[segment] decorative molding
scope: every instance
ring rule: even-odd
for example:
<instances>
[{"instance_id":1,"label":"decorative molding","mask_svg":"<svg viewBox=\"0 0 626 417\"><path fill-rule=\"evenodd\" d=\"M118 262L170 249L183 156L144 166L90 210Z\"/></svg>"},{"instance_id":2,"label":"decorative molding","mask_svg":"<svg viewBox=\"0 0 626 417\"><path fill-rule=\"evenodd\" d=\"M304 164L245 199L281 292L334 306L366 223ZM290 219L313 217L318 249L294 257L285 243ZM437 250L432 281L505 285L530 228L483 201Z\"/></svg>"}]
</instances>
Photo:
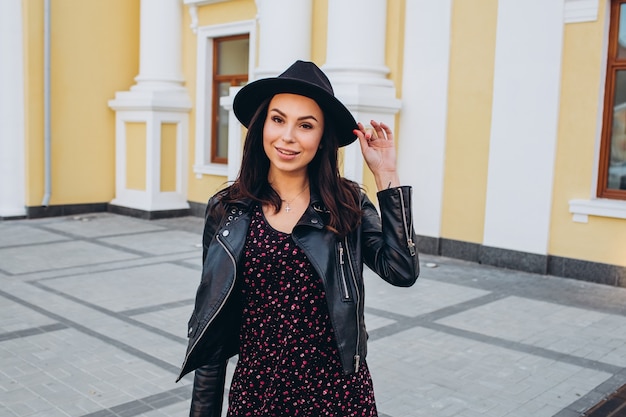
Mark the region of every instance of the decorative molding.
<instances>
[{"instance_id":1,"label":"decorative molding","mask_svg":"<svg viewBox=\"0 0 626 417\"><path fill-rule=\"evenodd\" d=\"M592 22L598 20L599 0L565 0L564 7L564 23L571 23Z\"/></svg>"},{"instance_id":2,"label":"decorative molding","mask_svg":"<svg viewBox=\"0 0 626 417\"><path fill-rule=\"evenodd\" d=\"M154 91L135 89L131 87L131 91L121 91L116 93L115 98L108 102L110 108L116 111L146 111L169 112L180 112L187 113L192 109L192 104L187 91L184 87L172 88L170 90Z\"/></svg>"},{"instance_id":3,"label":"decorative molding","mask_svg":"<svg viewBox=\"0 0 626 417\"><path fill-rule=\"evenodd\" d=\"M189 13L191 18L191 22L190 27L193 33L197 35L198 20L197 7L196 5L192 5L189 9Z\"/></svg>"},{"instance_id":4,"label":"decorative molding","mask_svg":"<svg viewBox=\"0 0 626 417\"><path fill-rule=\"evenodd\" d=\"M573 221L580 223L587 223L589 215L601 217L605 217L622 219L626 219L626 201L622 201L605 199L591 199L587 200L581 199L574 199L569 201L569 210L573 215Z\"/></svg>"},{"instance_id":5,"label":"decorative molding","mask_svg":"<svg viewBox=\"0 0 626 417\"><path fill-rule=\"evenodd\" d=\"M183 0L184 5L189 6L189 12L191 20L190 28L195 35L197 33L198 23L198 17L197 8L200 6L219 3L231 0Z\"/></svg>"}]
</instances>

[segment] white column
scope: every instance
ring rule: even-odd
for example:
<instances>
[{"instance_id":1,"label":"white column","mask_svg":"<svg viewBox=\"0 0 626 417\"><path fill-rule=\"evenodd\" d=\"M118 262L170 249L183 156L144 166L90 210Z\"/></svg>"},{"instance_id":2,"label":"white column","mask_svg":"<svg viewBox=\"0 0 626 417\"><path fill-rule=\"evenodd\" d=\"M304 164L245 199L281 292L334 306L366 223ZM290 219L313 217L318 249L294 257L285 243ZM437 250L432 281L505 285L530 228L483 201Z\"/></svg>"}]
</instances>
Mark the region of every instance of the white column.
<instances>
[{"instance_id":1,"label":"white column","mask_svg":"<svg viewBox=\"0 0 626 417\"><path fill-rule=\"evenodd\" d=\"M294 62L299 59L309 61L311 54L312 18L312 0L256 0L258 14L259 44L258 66L255 71L254 78L256 79L276 76L281 73Z\"/></svg>"},{"instance_id":2,"label":"white column","mask_svg":"<svg viewBox=\"0 0 626 417\"><path fill-rule=\"evenodd\" d=\"M327 58L323 68L331 81L336 95L352 112L356 119L367 125L371 119L385 122L395 131L395 115L400 107L400 102L396 97L395 87L387 77L389 70L385 64L387 0L342 0L328 2L328 19ZM344 175L360 183L363 178L363 162L358 142L346 147L344 158Z\"/></svg>"},{"instance_id":3,"label":"white column","mask_svg":"<svg viewBox=\"0 0 626 417\"><path fill-rule=\"evenodd\" d=\"M432 237L440 237L441 226L448 98L449 54L452 0L411 0L406 3L405 18L403 83L402 88L402 110L399 129L399 138L398 169L402 183L413 186L414 202L414 226L417 234Z\"/></svg>"},{"instance_id":4,"label":"white column","mask_svg":"<svg viewBox=\"0 0 626 417\"><path fill-rule=\"evenodd\" d=\"M522 1L500 1L498 5L492 122L491 131L484 236L483 245L543 255L548 251L557 134L564 11L562 1L526 0Z\"/></svg>"},{"instance_id":5,"label":"white column","mask_svg":"<svg viewBox=\"0 0 626 417\"><path fill-rule=\"evenodd\" d=\"M186 151L188 124L188 113L191 108L191 102L187 90L183 87L182 66L182 0L140 0L140 63L139 74L135 79L137 83L130 90L116 93L115 99L108 103L116 112L116 196L111 204L150 212L185 209L189 208L186 192ZM146 123L146 190L131 190L126 188L126 148L125 125L129 122ZM161 126L164 123L177 123L176 150L176 191L161 192L160 173Z\"/></svg>"},{"instance_id":6,"label":"white column","mask_svg":"<svg viewBox=\"0 0 626 417\"><path fill-rule=\"evenodd\" d=\"M146 89L151 90L179 88L183 81L181 64L182 60L182 53L181 49L182 39L181 25L182 19L182 8L179 0L141 0L140 33L140 51L139 74L135 79L138 84L133 89Z\"/></svg>"},{"instance_id":7,"label":"white column","mask_svg":"<svg viewBox=\"0 0 626 417\"><path fill-rule=\"evenodd\" d=\"M328 20L327 55L325 70L333 73L333 80L340 82L353 82L355 78L362 82L373 84L392 85L386 78L389 71L385 65L386 19L387 0L342 0L328 2Z\"/></svg>"},{"instance_id":8,"label":"white column","mask_svg":"<svg viewBox=\"0 0 626 417\"><path fill-rule=\"evenodd\" d=\"M0 66L0 122L0 217L17 217L26 215L25 204L25 171L24 92L22 24L22 0L2 0L0 4Z\"/></svg>"}]
</instances>

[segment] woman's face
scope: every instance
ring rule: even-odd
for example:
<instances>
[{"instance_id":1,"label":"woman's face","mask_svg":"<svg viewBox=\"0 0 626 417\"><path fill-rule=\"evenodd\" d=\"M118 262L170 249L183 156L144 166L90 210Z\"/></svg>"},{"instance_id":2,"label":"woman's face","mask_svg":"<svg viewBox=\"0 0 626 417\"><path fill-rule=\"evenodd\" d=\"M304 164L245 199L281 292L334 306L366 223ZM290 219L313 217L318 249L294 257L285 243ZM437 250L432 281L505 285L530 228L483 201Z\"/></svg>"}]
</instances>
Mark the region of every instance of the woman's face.
<instances>
[{"instance_id":1,"label":"woman's face","mask_svg":"<svg viewBox=\"0 0 626 417\"><path fill-rule=\"evenodd\" d=\"M314 100L304 96L294 94L282 93L274 96L270 101L268 111L263 130L263 142L264 150L270 162L269 177L279 174L305 174L308 165L314 157L320 145L324 128L324 116L322 110Z\"/></svg>"}]
</instances>

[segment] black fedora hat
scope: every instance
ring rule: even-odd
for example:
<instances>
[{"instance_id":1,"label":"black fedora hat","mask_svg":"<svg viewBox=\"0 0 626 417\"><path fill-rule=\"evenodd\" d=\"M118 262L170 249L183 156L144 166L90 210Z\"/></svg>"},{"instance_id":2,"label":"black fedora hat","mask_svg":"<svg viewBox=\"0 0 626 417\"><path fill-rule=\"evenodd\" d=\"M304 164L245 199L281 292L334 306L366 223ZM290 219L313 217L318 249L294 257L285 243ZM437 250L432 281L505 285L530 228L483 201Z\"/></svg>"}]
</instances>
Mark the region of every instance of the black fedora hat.
<instances>
[{"instance_id":1,"label":"black fedora hat","mask_svg":"<svg viewBox=\"0 0 626 417\"><path fill-rule=\"evenodd\" d=\"M352 131L357 128L357 123L348 109L335 97L330 81L318 66L313 63L298 60L280 75L276 77L260 79L252 82L243 87L236 95L233 102L233 108L236 116L245 127L249 127L252 118L258 108L264 100L280 93L291 93L306 96L316 101L326 116L332 118L336 129L340 147L350 144L357 138Z\"/></svg>"}]
</instances>

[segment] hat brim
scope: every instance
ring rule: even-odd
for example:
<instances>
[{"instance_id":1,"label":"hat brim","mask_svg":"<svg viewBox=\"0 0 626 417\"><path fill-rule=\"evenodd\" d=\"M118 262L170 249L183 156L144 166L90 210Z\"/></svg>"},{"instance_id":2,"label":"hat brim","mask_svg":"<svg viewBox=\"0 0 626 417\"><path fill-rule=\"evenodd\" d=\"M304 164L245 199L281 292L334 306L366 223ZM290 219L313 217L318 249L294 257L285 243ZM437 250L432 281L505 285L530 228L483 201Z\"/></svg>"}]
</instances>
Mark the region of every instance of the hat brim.
<instances>
[{"instance_id":1,"label":"hat brim","mask_svg":"<svg viewBox=\"0 0 626 417\"><path fill-rule=\"evenodd\" d=\"M233 101L233 109L238 120L247 128L260 105L266 99L280 93L291 93L306 96L316 101L326 116L331 118L336 129L339 147L345 146L355 141L356 137L352 131L358 127L356 121L349 110L335 97L316 85L300 80L284 78L268 78L255 81L244 86L236 95Z\"/></svg>"}]
</instances>

